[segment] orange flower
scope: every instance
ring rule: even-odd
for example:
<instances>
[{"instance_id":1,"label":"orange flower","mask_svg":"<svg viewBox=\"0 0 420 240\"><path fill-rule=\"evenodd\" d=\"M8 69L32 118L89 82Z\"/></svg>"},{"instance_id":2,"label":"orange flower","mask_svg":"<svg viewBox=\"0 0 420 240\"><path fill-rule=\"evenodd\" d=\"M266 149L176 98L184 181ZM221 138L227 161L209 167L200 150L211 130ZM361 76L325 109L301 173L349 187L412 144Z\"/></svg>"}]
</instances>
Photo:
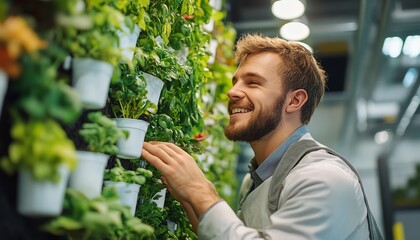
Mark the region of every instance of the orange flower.
<instances>
[{"instance_id":1,"label":"orange flower","mask_svg":"<svg viewBox=\"0 0 420 240\"><path fill-rule=\"evenodd\" d=\"M20 69L19 65L16 61L23 52L31 53L36 51L47 46L47 42L38 38L37 34L33 31L22 17L16 16L10 16L3 21L0 25L0 68L6 71L9 76L16 77L20 74Z\"/></svg>"}]
</instances>

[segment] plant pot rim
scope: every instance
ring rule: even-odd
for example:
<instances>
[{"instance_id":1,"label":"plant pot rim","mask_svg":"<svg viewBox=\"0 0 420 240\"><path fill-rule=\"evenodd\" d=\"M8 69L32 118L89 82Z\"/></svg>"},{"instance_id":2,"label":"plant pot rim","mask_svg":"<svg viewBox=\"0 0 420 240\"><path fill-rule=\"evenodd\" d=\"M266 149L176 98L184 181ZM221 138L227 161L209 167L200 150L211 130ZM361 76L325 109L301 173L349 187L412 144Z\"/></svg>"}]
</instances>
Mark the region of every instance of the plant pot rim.
<instances>
[{"instance_id":1,"label":"plant pot rim","mask_svg":"<svg viewBox=\"0 0 420 240\"><path fill-rule=\"evenodd\" d=\"M105 185L106 184L121 185L137 187L138 185L139 187L142 185L135 183L130 183L121 181L105 180L104 181Z\"/></svg>"},{"instance_id":2,"label":"plant pot rim","mask_svg":"<svg viewBox=\"0 0 420 240\"><path fill-rule=\"evenodd\" d=\"M87 156L85 155L90 156L100 156L107 159L108 161L109 155L103 153L97 152L88 151L82 150L76 150L76 154L78 155L81 154Z\"/></svg>"},{"instance_id":3,"label":"plant pot rim","mask_svg":"<svg viewBox=\"0 0 420 240\"><path fill-rule=\"evenodd\" d=\"M127 118L113 118L116 122L118 126L118 127L135 128L135 129L142 128L146 128L149 126L149 122L145 121L146 120Z\"/></svg>"}]
</instances>

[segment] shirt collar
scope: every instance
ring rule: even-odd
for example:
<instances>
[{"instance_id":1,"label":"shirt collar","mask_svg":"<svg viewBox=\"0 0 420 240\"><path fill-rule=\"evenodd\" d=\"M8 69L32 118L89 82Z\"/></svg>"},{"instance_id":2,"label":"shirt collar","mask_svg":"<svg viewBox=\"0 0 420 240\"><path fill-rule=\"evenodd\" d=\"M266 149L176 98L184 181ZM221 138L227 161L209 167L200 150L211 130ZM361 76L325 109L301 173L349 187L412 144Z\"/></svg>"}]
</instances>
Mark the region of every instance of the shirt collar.
<instances>
[{"instance_id":1,"label":"shirt collar","mask_svg":"<svg viewBox=\"0 0 420 240\"><path fill-rule=\"evenodd\" d=\"M256 158L252 159L250 167L251 169L251 176L254 175L253 180L257 182L258 185L272 176L280 160L288 148L291 144L297 141L304 135L309 132L306 125L302 125L292 133L293 134L288 137L284 143L277 148L263 161L261 165L258 166L255 161Z\"/></svg>"}]
</instances>

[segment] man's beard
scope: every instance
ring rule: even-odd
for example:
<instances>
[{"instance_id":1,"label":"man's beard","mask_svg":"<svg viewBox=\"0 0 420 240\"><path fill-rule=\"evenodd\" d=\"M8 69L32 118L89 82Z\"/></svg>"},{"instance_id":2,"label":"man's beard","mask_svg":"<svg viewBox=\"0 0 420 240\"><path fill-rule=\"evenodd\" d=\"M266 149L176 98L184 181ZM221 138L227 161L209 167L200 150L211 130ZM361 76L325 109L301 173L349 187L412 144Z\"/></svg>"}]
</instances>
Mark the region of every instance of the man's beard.
<instances>
[{"instance_id":1,"label":"man's beard","mask_svg":"<svg viewBox=\"0 0 420 240\"><path fill-rule=\"evenodd\" d=\"M249 121L247 126L241 129L237 129L230 123L225 129L225 135L229 140L236 141L241 141L250 142L258 140L267 135L277 127L281 120L282 114L282 110L285 100L285 94L282 94L276 101L272 108L263 110L260 115L253 115Z\"/></svg>"}]
</instances>

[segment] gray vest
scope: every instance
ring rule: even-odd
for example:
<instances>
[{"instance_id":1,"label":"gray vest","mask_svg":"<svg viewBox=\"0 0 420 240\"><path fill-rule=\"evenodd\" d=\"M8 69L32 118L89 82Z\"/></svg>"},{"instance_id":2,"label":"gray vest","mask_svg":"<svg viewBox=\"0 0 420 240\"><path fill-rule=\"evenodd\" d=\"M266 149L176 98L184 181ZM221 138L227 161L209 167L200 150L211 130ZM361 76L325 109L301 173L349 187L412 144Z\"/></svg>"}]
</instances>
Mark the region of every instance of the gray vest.
<instances>
[{"instance_id":1,"label":"gray vest","mask_svg":"<svg viewBox=\"0 0 420 240\"><path fill-rule=\"evenodd\" d=\"M375 220L371 212L361 180L355 168L343 157L332 150L324 146L321 146L314 141L305 139L306 140L301 140L294 143L289 147L278 164L272 177L263 182L258 188L252 191L251 187L252 185L252 181L249 177L249 181L242 186L242 197L239 205L238 216L246 222L254 221L259 218L261 222L254 223L259 227L269 224L269 217L264 217L258 218L256 215L254 219L247 219L247 215L242 214L241 208L250 209L254 213L260 214L263 216L269 216L279 209L279 200L281 192L283 188L283 182L292 169L298 164L305 155L311 152L323 149L327 151L328 153L336 156L343 160L348 166L357 176L364 196L364 200L366 204L368 226L369 224L370 239L375 240L381 240L383 239ZM245 201L250 194L254 194L268 196L268 211L267 209L267 205L263 204L249 204Z\"/></svg>"}]
</instances>

